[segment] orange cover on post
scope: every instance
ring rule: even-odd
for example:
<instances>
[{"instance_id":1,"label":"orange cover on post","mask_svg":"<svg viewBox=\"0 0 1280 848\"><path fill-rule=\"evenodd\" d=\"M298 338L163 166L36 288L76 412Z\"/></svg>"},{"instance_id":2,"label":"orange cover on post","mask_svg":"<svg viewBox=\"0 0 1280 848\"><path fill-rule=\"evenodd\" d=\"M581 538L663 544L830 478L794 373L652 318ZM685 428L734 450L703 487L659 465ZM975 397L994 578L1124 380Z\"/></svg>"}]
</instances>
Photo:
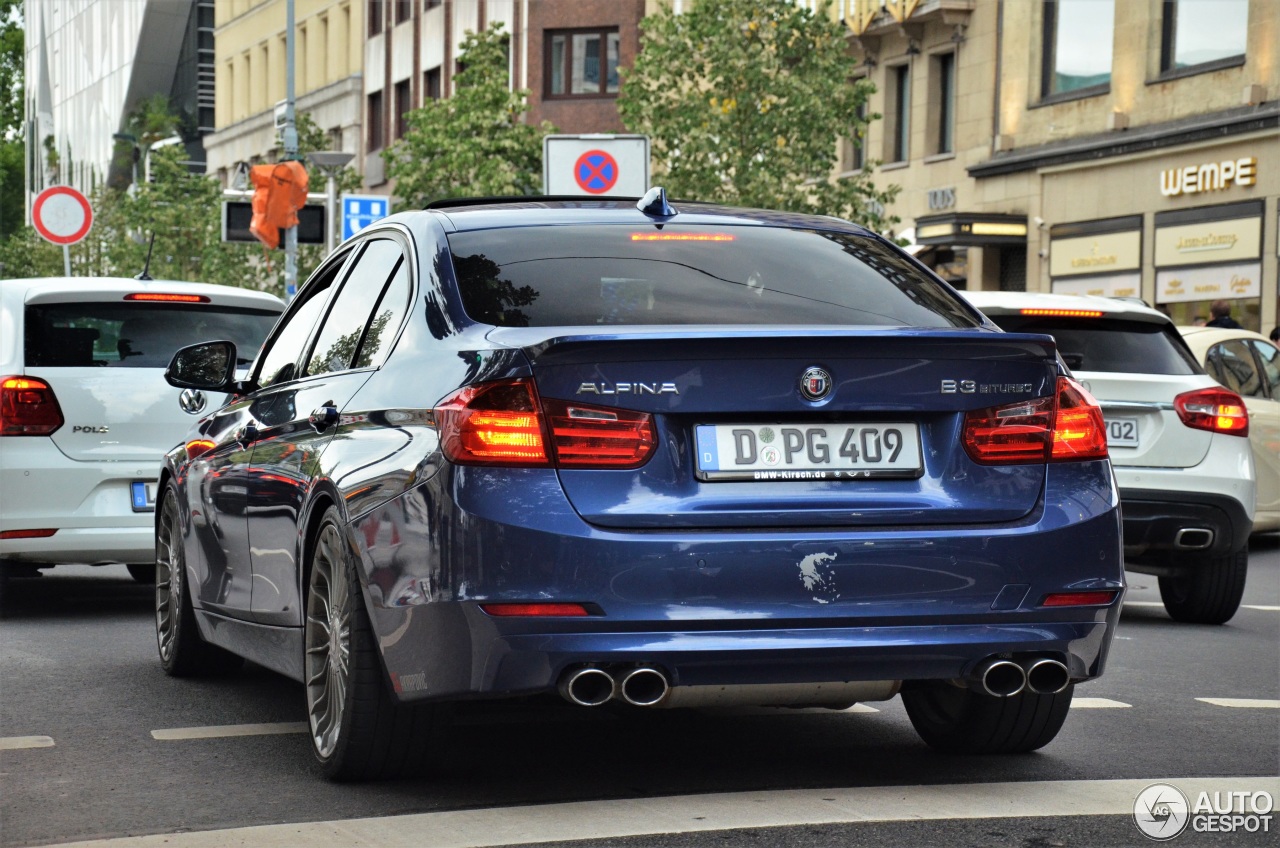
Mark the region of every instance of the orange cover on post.
<instances>
[{"instance_id":1,"label":"orange cover on post","mask_svg":"<svg viewBox=\"0 0 1280 848\"><path fill-rule=\"evenodd\" d=\"M269 249L278 248L280 241L280 230L298 226L298 210L306 203L309 181L308 173L299 161L287 161L271 165L257 165L250 170L250 178L255 188L252 204L252 215L250 232Z\"/></svg>"}]
</instances>

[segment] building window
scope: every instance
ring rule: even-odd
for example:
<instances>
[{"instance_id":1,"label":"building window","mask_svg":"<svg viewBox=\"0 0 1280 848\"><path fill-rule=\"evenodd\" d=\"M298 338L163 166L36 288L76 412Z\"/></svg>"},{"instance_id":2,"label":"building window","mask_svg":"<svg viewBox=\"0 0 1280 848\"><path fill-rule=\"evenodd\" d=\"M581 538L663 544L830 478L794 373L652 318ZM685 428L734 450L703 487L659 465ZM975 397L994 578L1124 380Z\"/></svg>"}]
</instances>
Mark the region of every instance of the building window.
<instances>
[{"instance_id":1,"label":"building window","mask_svg":"<svg viewBox=\"0 0 1280 848\"><path fill-rule=\"evenodd\" d=\"M382 149L385 143L383 97L383 93L379 91L368 96L367 101L368 112L367 117L367 148L370 153Z\"/></svg>"},{"instance_id":2,"label":"building window","mask_svg":"<svg viewBox=\"0 0 1280 848\"><path fill-rule=\"evenodd\" d=\"M412 110L410 81L406 79L395 84L394 93L395 123L395 138L403 138L408 130L407 113Z\"/></svg>"},{"instance_id":3,"label":"building window","mask_svg":"<svg viewBox=\"0 0 1280 848\"><path fill-rule=\"evenodd\" d=\"M546 36L545 64L546 96L594 96L615 94L619 91L618 64L620 37L616 30L597 30L593 31L548 32Z\"/></svg>"},{"instance_id":4,"label":"building window","mask_svg":"<svg viewBox=\"0 0 1280 848\"><path fill-rule=\"evenodd\" d=\"M1114 0L1044 0L1043 9L1042 77L1041 94L1045 99L1057 96L1088 96L1109 91L1114 35Z\"/></svg>"},{"instance_id":5,"label":"building window","mask_svg":"<svg viewBox=\"0 0 1280 848\"><path fill-rule=\"evenodd\" d=\"M846 172L859 171L866 165L865 138L863 134L866 130L867 103L864 99L856 108L856 113L859 128L856 133L842 140L841 155L841 170ZM851 84L856 84L859 80L854 79Z\"/></svg>"},{"instance_id":6,"label":"building window","mask_svg":"<svg viewBox=\"0 0 1280 848\"><path fill-rule=\"evenodd\" d=\"M1161 71L1165 73L1176 72L1184 69L1228 63L1232 60L1243 60L1246 50L1248 27L1248 0L1164 0L1162 12L1162 48Z\"/></svg>"},{"instance_id":7,"label":"building window","mask_svg":"<svg viewBox=\"0 0 1280 848\"><path fill-rule=\"evenodd\" d=\"M395 0L394 5L394 22L398 24L409 20L412 15L413 4L412 0Z\"/></svg>"},{"instance_id":8,"label":"building window","mask_svg":"<svg viewBox=\"0 0 1280 848\"><path fill-rule=\"evenodd\" d=\"M366 12L368 34L371 38L383 32L383 25L384 5L383 0L367 0Z\"/></svg>"},{"instance_id":9,"label":"building window","mask_svg":"<svg viewBox=\"0 0 1280 848\"><path fill-rule=\"evenodd\" d=\"M440 100L442 95L441 76L441 67L436 67L424 72L423 99L424 105L427 100Z\"/></svg>"},{"instance_id":10,"label":"building window","mask_svg":"<svg viewBox=\"0 0 1280 848\"><path fill-rule=\"evenodd\" d=\"M953 153L955 148L954 140L956 76L956 54L952 52L931 56L932 74L932 98L935 106L931 111L931 117L936 123L931 134L934 154Z\"/></svg>"},{"instance_id":11,"label":"building window","mask_svg":"<svg viewBox=\"0 0 1280 848\"><path fill-rule=\"evenodd\" d=\"M442 5L443 0L424 0L424 11L427 11Z\"/></svg>"},{"instance_id":12,"label":"building window","mask_svg":"<svg viewBox=\"0 0 1280 848\"><path fill-rule=\"evenodd\" d=\"M910 110L910 65L904 64L887 68L886 115L886 144L885 157L887 161L892 163L909 161Z\"/></svg>"}]
</instances>

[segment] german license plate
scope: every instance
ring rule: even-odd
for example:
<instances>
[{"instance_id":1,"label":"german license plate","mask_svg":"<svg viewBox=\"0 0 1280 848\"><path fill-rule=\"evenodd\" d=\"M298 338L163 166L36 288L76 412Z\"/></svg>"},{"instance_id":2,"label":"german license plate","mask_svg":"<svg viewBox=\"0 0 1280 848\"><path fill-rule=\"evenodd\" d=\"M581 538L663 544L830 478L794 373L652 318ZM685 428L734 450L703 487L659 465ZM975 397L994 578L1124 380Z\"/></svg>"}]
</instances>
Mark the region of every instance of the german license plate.
<instances>
[{"instance_id":1,"label":"german license plate","mask_svg":"<svg viewBox=\"0 0 1280 848\"><path fill-rule=\"evenodd\" d=\"M136 512L154 511L155 505L157 482L148 482L136 481L131 483L132 510Z\"/></svg>"},{"instance_id":2,"label":"german license plate","mask_svg":"<svg viewBox=\"0 0 1280 848\"><path fill-rule=\"evenodd\" d=\"M1139 447L1139 419L1130 417L1106 417L1108 446Z\"/></svg>"},{"instance_id":3,"label":"german license plate","mask_svg":"<svg viewBox=\"0 0 1280 848\"><path fill-rule=\"evenodd\" d=\"M753 480L761 481L840 480L867 478L918 478L923 472L917 424L897 422L867 424L742 424L698 425L695 429L697 456L696 472L699 479L705 481Z\"/></svg>"}]
</instances>

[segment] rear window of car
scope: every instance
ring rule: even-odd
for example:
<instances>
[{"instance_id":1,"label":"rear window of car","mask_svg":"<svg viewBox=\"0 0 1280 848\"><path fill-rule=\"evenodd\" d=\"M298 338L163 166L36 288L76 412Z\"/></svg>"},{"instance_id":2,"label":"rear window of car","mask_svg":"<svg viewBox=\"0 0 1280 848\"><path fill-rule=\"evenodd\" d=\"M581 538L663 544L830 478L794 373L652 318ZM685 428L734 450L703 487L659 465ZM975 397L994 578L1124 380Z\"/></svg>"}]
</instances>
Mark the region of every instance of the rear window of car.
<instances>
[{"instance_id":1,"label":"rear window of car","mask_svg":"<svg viewBox=\"0 0 1280 848\"><path fill-rule=\"evenodd\" d=\"M1054 336L1063 359L1072 370L1107 372L1179 375L1203 373L1193 356L1184 346L1172 325L1135 321L1100 319L1061 319L1030 317L1015 315L990 315L991 319L1005 331L1046 334Z\"/></svg>"},{"instance_id":2,"label":"rear window of car","mask_svg":"<svg viewBox=\"0 0 1280 848\"><path fill-rule=\"evenodd\" d=\"M167 367L174 352L183 346L209 340L229 340L235 342L238 351L255 354L278 317L277 312L205 305L197 306L145 303L96 302L30 304L26 309L24 334L25 362L28 367ZM240 362L246 365L251 357Z\"/></svg>"},{"instance_id":3,"label":"rear window of car","mask_svg":"<svg viewBox=\"0 0 1280 848\"><path fill-rule=\"evenodd\" d=\"M944 285L915 267L906 256L872 239L844 233L764 227L667 226L604 225L527 227L452 233L448 237L464 309L476 321L507 327L546 326L731 324L856 325L928 327L975 327L981 324Z\"/></svg>"}]
</instances>

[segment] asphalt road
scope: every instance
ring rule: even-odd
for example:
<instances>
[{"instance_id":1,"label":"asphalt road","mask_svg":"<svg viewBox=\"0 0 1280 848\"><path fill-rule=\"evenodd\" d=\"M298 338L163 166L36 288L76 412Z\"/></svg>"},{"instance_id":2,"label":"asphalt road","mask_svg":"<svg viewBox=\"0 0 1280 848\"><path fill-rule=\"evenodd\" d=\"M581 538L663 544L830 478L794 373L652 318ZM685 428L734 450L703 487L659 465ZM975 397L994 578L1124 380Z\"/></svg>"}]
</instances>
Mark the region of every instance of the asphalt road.
<instances>
[{"instance_id":1,"label":"asphalt road","mask_svg":"<svg viewBox=\"0 0 1280 848\"><path fill-rule=\"evenodd\" d=\"M710 713L586 711L550 701L466 708L438 749L436 769L420 780L339 786L322 781L310 764L300 686L254 666L218 680L173 680L162 674L155 655L150 588L133 583L122 567L62 567L41 578L10 583L0 626L0 846L41 845L92 839L298 823L344 822L351 826L333 843L303 826L250 832L250 837L213 834L202 845L271 844L390 844L396 826L432 828L414 844L494 845L506 842L677 848L702 845L817 846L903 845L1062 846L1147 844L1127 814L1138 784L1208 778L1226 792L1244 778L1280 775L1280 534L1255 538L1243 610L1223 628L1174 624L1159 605L1155 578L1130 573L1131 590L1105 677L1076 689L1076 705L1058 739L1041 752L1025 756L964 758L937 755L919 741L897 699L854 712L745 710ZM1272 834L1183 834L1173 845L1275 845ZM1108 796L1110 801L1061 812L1057 798ZM699 810L709 812L658 825L662 810ZM871 812L876 791L895 802L879 820ZM346 819L378 818L370 837ZM260 725L261 735L221 735ZM860 813L823 813L823 803Z\"/></svg>"}]
</instances>

